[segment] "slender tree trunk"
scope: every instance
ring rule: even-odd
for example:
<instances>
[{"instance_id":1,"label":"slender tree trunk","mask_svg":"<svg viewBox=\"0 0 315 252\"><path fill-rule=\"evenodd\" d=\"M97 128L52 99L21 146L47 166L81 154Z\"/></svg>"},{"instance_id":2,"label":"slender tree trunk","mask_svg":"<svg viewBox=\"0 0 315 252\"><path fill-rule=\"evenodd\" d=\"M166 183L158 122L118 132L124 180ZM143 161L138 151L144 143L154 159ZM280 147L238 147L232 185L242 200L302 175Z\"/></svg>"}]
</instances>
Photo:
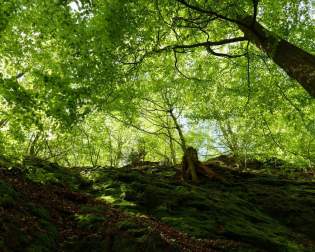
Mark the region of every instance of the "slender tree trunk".
<instances>
[{"instance_id":1,"label":"slender tree trunk","mask_svg":"<svg viewBox=\"0 0 315 252\"><path fill-rule=\"evenodd\" d=\"M181 147L184 153L185 153L186 149L187 149L186 145L186 141L182 131L181 127L178 122L176 116L175 117L174 113L172 109L170 109L170 112L169 112L172 119L174 123L174 124L179 136L181 144Z\"/></svg>"},{"instance_id":2,"label":"slender tree trunk","mask_svg":"<svg viewBox=\"0 0 315 252\"><path fill-rule=\"evenodd\" d=\"M38 148L37 150L36 145L41 135L41 133L34 133L32 136L31 140L30 141L29 147L29 151L28 155L32 157L36 157L38 153Z\"/></svg>"},{"instance_id":3,"label":"slender tree trunk","mask_svg":"<svg viewBox=\"0 0 315 252\"><path fill-rule=\"evenodd\" d=\"M183 175L185 179L187 179L191 178L191 179L194 183L198 183L197 169L199 164L197 152L194 148L190 147L187 147L185 138L180 125L179 124L175 115L174 114L172 109L170 109L170 115L173 121L181 142L181 147L183 151L184 154L182 163L183 167Z\"/></svg>"},{"instance_id":4,"label":"slender tree trunk","mask_svg":"<svg viewBox=\"0 0 315 252\"><path fill-rule=\"evenodd\" d=\"M233 132L231 129L229 130L225 128L225 124L224 126L223 123L219 117L217 120L221 133L222 131L223 139L225 140L226 148L227 146L235 158L236 156L237 158L238 154L237 142L236 142L234 137L233 136ZM229 122L228 123L229 125Z\"/></svg>"},{"instance_id":5,"label":"slender tree trunk","mask_svg":"<svg viewBox=\"0 0 315 252\"><path fill-rule=\"evenodd\" d=\"M171 153L171 159L172 165L175 165L176 163L176 153L174 144L173 137L170 127L171 127L169 123L169 120L167 120L168 127L167 128L167 134L169 138L169 145Z\"/></svg>"},{"instance_id":6,"label":"slender tree trunk","mask_svg":"<svg viewBox=\"0 0 315 252\"><path fill-rule=\"evenodd\" d=\"M109 153L110 163L110 167L113 167L114 165L113 150L111 135L110 131L108 135L109 143Z\"/></svg>"},{"instance_id":7,"label":"slender tree trunk","mask_svg":"<svg viewBox=\"0 0 315 252\"><path fill-rule=\"evenodd\" d=\"M0 122L0 128L1 128L7 125L8 119L1 119Z\"/></svg>"},{"instance_id":8,"label":"slender tree trunk","mask_svg":"<svg viewBox=\"0 0 315 252\"><path fill-rule=\"evenodd\" d=\"M172 165L176 165L176 153L174 145L173 139L170 138L170 145L171 155Z\"/></svg>"},{"instance_id":9,"label":"slender tree trunk","mask_svg":"<svg viewBox=\"0 0 315 252\"><path fill-rule=\"evenodd\" d=\"M121 159L122 157L122 149L123 143L121 139L119 137L117 140L117 149L115 155L114 163L114 167L118 167Z\"/></svg>"},{"instance_id":10,"label":"slender tree trunk","mask_svg":"<svg viewBox=\"0 0 315 252\"><path fill-rule=\"evenodd\" d=\"M260 23L256 22L253 25L253 18L248 16L241 22L247 25L240 25L239 23L239 28L244 32L245 36L250 42L254 43L257 47L261 49L279 66L292 78L298 81L309 94L313 97L315 97L315 56L294 45L287 41L281 38L265 28Z\"/></svg>"}]
</instances>

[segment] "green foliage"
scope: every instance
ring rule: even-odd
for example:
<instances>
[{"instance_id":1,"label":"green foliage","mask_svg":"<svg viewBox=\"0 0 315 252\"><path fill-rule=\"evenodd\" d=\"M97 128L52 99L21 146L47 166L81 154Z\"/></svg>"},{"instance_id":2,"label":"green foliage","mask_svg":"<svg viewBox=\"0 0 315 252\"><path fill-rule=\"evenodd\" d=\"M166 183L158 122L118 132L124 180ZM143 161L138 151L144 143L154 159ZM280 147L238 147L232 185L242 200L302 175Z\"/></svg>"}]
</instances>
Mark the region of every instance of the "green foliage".
<instances>
[{"instance_id":1,"label":"green foliage","mask_svg":"<svg viewBox=\"0 0 315 252\"><path fill-rule=\"evenodd\" d=\"M182 1L145 1L141 0L123 1L39 1L11 0L1 2L0 17L0 149L2 154L22 160L24 156L30 155L69 166L122 166L131 162L135 153L139 154L139 138L145 142L145 155L140 158L174 164L180 162L184 144L199 148L200 160L224 153L233 154L240 164L254 158L263 160L272 157L278 157L305 170L313 169L315 161L315 140L314 101L263 52L252 44L245 41L216 46L183 48L182 46L242 36L240 21L254 13L253 1L185 1L207 11L209 15L195 9L188 8ZM314 36L314 24L308 8L308 1L269 0L257 3L257 21L263 25L273 34L290 42L311 54L315 53ZM32 180L58 183L63 179L41 169L31 170L29 176ZM245 55L237 58L216 57L213 52L235 55ZM211 12L219 13L213 16Z\"/></svg>"}]
</instances>

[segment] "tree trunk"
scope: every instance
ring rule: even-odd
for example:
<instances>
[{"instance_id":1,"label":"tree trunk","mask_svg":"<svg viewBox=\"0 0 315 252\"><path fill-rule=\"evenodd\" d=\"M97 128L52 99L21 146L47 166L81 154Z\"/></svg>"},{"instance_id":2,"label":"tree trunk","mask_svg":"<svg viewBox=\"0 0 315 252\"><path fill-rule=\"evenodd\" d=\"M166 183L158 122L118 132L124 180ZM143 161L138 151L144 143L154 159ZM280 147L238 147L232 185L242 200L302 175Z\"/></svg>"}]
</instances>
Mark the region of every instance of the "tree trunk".
<instances>
[{"instance_id":1,"label":"tree trunk","mask_svg":"<svg viewBox=\"0 0 315 252\"><path fill-rule=\"evenodd\" d=\"M196 171L199 165L199 162L197 152L193 147L188 147L185 152L183 158L182 164L183 168L183 178L186 180L190 180L195 183L198 183L198 178L197 173Z\"/></svg>"},{"instance_id":2,"label":"tree trunk","mask_svg":"<svg viewBox=\"0 0 315 252\"><path fill-rule=\"evenodd\" d=\"M187 179L191 179L194 183L198 183L198 178L196 170L197 170L199 164L197 152L195 149L191 147L187 147L185 138L180 125L178 122L176 117L173 112L173 109L170 109L169 113L173 121L181 142L181 147L183 151L184 155L183 157L182 168L183 178L187 180Z\"/></svg>"},{"instance_id":3,"label":"tree trunk","mask_svg":"<svg viewBox=\"0 0 315 252\"><path fill-rule=\"evenodd\" d=\"M33 137L30 139L28 155L32 157L36 157L38 153L38 148L36 148L36 145L40 137L41 133L35 133L31 136Z\"/></svg>"},{"instance_id":4,"label":"tree trunk","mask_svg":"<svg viewBox=\"0 0 315 252\"><path fill-rule=\"evenodd\" d=\"M186 147L186 143L185 138L180 125L179 124L176 117L173 112L173 108L172 110L171 108L169 112L174 124L179 136L181 143L181 147L184 153L185 153L186 149L187 149Z\"/></svg>"},{"instance_id":5,"label":"tree trunk","mask_svg":"<svg viewBox=\"0 0 315 252\"><path fill-rule=\"evenodd\" d=\"M170 129L171 128L167 128L167 133L169 137L169 143L171 154L171 159L172 165L176 165L176 153L174 144L173 139L172 133Z\"/></svg>"},{"instance_id":6,"label":"tree trunk","mask_svg":"<svg viewBox=\"0 0 315 252\"><path fill-rule=\"evenodd\" d=\"M298 81L309 94L313 97L315 97L315 55L313 55L283 39L282 39L270 31L265 28L259 23L257 21L253 26L253 18L249 16L243 19L244 25L238 24L239 28L244 32L245 36L250 42L254 43L257 47L261 49L279 66L292 78Z\"/></svg>"}]
</instances>

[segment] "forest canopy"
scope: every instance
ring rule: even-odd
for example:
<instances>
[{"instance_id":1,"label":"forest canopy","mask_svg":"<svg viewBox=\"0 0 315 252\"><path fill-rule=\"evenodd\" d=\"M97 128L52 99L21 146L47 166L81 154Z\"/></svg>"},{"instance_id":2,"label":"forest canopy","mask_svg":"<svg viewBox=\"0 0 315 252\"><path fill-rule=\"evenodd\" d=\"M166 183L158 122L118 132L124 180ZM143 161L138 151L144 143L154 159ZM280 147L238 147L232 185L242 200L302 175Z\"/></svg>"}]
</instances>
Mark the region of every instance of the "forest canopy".
<instances>
[{"instance_id":1,"label":"forest canopy","mask_svg":"<svg viewBox=\"0 0 315 252\"><path fill-rule=\"evenodd\" d=\"M0 0L0 155L20 159L25 156L34 156L66 165L97 165L120 166L139 159L168 162L175 164L180 162L184 150L189 146L196 148L201 160L222 154L232 155L238 160L280 158L301 167L313 168L315 160L315 21L309 0L247 0L241 1L169 0L76 0L72 1L62 0Z\"/></svg>"}]
</instances>

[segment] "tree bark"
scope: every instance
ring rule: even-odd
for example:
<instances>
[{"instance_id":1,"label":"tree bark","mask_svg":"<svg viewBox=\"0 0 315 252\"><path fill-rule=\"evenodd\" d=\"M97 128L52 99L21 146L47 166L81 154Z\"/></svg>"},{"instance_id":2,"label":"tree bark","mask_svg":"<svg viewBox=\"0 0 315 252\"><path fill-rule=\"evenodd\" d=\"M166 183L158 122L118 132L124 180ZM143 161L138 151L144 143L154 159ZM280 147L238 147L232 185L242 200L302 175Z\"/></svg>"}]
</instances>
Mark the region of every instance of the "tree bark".
<instances>
[{"instance_id":1,"label":"tree bark","mask_svg":"<svg viewBox=\"0 0 315 252\"><path fill-rule=\"evenodd\" d=\"M187 149L186 144L185 138L180 125L179 124L176 117L173 112L173 109L170 109L169 113L174 123L176 129L178 133L180 139L181 147L184 153L185 153L186 149Z\"/></svg>"},{"instance_id":2,"label":"tree bark","mask_svg":"<svg viewBox=\"0 0 315 252\"><path fill-rule=\"evenodd\" d=\"M194 148L190 147L188 147L184 153L182 164L183 168L183 176L185 180L187 180L191 179L192 182L197 183L198 183L199 180L198 179L197 172L196 171L199 165L199 162L197 152Z\"/></svg>"},{"instance_id":3,"label":"tree bark","mask_svg":"<svg viewBox=\"0 0 315 252\"><path fill-rule=\"evenodd\" d=\"M261 25L261 24L256 21L258 1L254 1L254 15L241 16L235 19L210 9L205 9L200 6L191 4L189 1L183 0L176 0L179 2L185 7L198 13L205 14L218 19L236 24L245 35L245 38L262 50L280 67L292 78L299 82L306 91L315 99L315 55L311 54L287 41L281 38ZM189 45L190 48L202 45L202 46L208 45L209 47L214 44L208 42L198 43L193 45ZM228 40L221 40L221 43L226 43L233 40L233 38ZM234 38L234 40L239 40L241 38Z\"/></svg>"},{"instance_id":4,"label":"tree bark","mask_svg":"<svg viewBox=\"0 0 315 252\"><path fill-rule=\"evenodd\" d=\"M170 109L169 112L170 116L172 119L179 136L182 150L184 154L182 164L182 168L183 178L187 180L190 179L195 183L198 183L198 178L196 170L197 170L199 164L197 151L195 149L191 147L187 147L185 138L180 125L179 124L176 117L173 112L173 109Z\"/></svg>"},{"instance_id":5,"label":"tree bark","mask_svg":"<svg viewBox=\"0 0 315 252\"><path fill-rule=\"evenodd\" d=\"M249 16L241 20L244 25L238 24L239 28L244 32L246 38L252 43L262 50L279 66L292 78L298 81L307 92L313 97L315 97L315 56L281 38L267 29L257 22L253 23L253 18Z\"/></svg>"},{"instance_id":6,"label":"tree bark","mask_svg":"<svg viewBox=\"0 0 315 252\"><path fill-rule=\"evenodd\" d=\"M171 159L172 165L176 165L176 154L173 138L172 133L169 127L167 127L167 133L169 137L169 143L171 154Z\"/></svg>"},{"instance_id":7,"label":"tree bark","mask_svg":"<svg viewBox=\"0 0 315 252\"><path fill-rule=\"evenodd\" d=\"M41 135L40 131L39 133L35 133L33 134L31 139L30 140L29 147L29 151L28 155L32 157L36 157L38 153L38 148L36 148L36 145Z\"/></svg>"}]
</instances>

